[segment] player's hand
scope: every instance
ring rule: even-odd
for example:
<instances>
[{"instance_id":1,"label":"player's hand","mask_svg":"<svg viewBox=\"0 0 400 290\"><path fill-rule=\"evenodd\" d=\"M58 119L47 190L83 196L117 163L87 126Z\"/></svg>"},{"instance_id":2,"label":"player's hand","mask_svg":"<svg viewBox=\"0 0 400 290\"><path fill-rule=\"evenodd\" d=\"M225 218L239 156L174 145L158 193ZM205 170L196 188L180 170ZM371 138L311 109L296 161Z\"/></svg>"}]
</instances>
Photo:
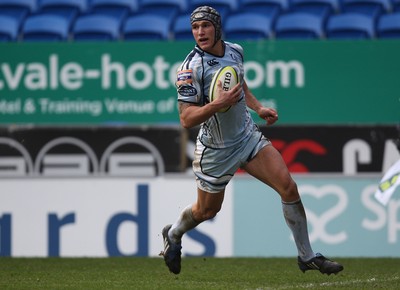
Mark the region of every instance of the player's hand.
<instances>
[{"instance_id":1,"label":"player's hand","mask_svg":"<svg viewBox=\"0 0 400 290\"><path fill-rule=\"evenodd\" d=\"M224 104L224 106L231 106L237 103L239 100L241 96L242 88L240 83L236 84L231 90L227 91L223 90L221 81L218 81L217 86L217 88L219 96L218 100Z\"/></svg>"},{"instance_id":2,"label":"player's hand","mask_svg":"<svg viewBox=\"0 0 400 290\"><path fill-rule=\"evenodd\" d=\"M264 107L259 114L259 115L262 119L266 120L267 124L267 125L271 125L275 123L278 119L278 114L276 110L272 108L270 108Z\"/></svg>"}]
</instances>

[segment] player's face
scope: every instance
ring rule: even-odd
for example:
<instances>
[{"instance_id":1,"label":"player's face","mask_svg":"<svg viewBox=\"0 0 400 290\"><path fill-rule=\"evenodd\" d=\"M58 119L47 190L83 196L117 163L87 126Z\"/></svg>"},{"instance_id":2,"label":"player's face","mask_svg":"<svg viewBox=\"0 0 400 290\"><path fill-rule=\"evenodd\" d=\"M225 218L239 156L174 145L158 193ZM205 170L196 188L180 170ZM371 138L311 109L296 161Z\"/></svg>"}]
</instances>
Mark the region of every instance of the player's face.
<instances>
[{"instance_id":1,"label":"player's face","mask_svg":"<svg viewBox=\"0 0 400 290\"><path fill-rule=\"evenodd\" d=\"M202 21L197 21L193 23L192 24L192 30L193 36L196 42L202 50L209 52L213 52L213 50L215 42L215 29L213 25L210 21L204 20L200 20Z\"/></svg>"}]
</instances>

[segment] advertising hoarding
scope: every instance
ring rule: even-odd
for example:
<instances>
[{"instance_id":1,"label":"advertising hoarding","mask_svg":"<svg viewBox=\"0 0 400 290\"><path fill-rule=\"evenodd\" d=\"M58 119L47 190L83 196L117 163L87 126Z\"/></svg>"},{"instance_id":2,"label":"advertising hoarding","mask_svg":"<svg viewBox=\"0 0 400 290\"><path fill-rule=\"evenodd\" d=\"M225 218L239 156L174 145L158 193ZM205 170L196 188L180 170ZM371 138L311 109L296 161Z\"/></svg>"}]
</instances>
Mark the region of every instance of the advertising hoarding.
<instances>
[{"instance_id":1,"label":"advertising hoarding","mask_svg":"<svg viewBox=\"0 0 400 290\"><path fill-rule=\"evenodd\" d=\"M143 42L98 43L36 43L0 44L0 124L72 125L145 124L178 124L175 83L176 68L194 46L193 42L163 42L158 44ZM263 104L279 109L280 124L288 125L313 124L398 124L400 120L400 89L397 78L400 73L400 41L380 41L357 42L323 41L317 42L303 41L275 41L243 42L246 77L247 83Z\"/></svg>"},{"instance_id":2,"label":"advertising hoarding","mask_svg":"<svg viewBox=\"0 0 400 290\"><path fill-rule=\"evenodd\" d=\"M48 257L52 256L67 257L148 256L156 257L163 248L161 230L168 223L173 223L184 208L196 199L196 187L193 177L177 176L154 178L48 178L0 179L0 234L1 238L0 255L18 257ZM373 198L381 176L353 177L311 176L295 175L308 217L310 239L315 251L320 251L330 256L359 257L400 257L400 192L398 188L386 207ZM298 256L289 230L284 221L279 196L272 190L260 182L245 176L237 176L229 184L222 209L215 219L205 222L185 235L183 241L183 256L250 257Z\"/></svg>"}]
</instances>

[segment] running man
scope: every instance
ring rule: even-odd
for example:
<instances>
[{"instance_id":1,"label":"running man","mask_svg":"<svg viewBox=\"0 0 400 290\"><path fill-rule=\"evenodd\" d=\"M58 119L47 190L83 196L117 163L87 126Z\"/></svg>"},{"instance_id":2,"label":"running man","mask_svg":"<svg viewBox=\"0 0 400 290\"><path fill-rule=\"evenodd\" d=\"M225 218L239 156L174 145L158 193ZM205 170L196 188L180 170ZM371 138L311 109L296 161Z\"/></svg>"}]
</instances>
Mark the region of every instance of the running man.
<instances>
[{"instance_id":1,"label":"running man","mask_svg":"<svg viewBox=\"0 0 400 290\"><path fill-rule=\"evenodd\" d=\"M177 72L177 86L179 113L181 125L186 129L201 125L197 138L193 164L193 168L197 184L197 200L184 209L174 224L165 226L162 232L164 243L164 260L171 273L179 274L181 270L181 239L184 233L194 228L202 222L214 218L220 210L224 199L225 188L237 170L241 168L251 175L272 188L280 195L284 218L293 235L298 253L298 265L301 271L318 270L324 274L336 274L343 270L343 266L313 251L309 239L306 216L298 190L281 155L263 135L252 119L247 107L253 110L270 126L279 119L276 110L262 106L249 89L244 79L243 50L241 46L222 40L221 18L219 12L208 6L200 6L193 11L190 18L192 31L196 45L183 62ZM229 91L223 91L220 83L218 84L219 98L209 103L208 95L209 87L214 73L223 66L232 66L239 75L240 82ZM217 111L230 106L229 110L223 113Z\"/></svg>"}]
</instances>

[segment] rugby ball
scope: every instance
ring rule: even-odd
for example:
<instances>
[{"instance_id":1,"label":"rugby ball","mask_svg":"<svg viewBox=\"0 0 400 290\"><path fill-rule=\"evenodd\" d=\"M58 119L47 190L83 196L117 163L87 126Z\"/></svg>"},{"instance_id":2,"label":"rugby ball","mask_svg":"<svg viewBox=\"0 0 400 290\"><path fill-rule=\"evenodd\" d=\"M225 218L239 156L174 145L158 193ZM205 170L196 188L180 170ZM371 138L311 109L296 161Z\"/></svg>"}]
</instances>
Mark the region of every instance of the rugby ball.
<instances>
[{"instance_id":1,"label":"rugby ball","mask_svg":"<svg viewBox=\"0 0 400 290\"><path fill-rule=\"evenodd\" d=\"M222 87L223 90L227 91L233 88L239 81L238 75L236 71L233 67L229 66L226 66L221 68L214 74L209 90L209 98L211 103L219 97L218 93L218 89L217 85L219 80L221 81ZM221 110L220 108L219 112L225 112L229 110L231 106L223 108Z\"/></svg>"}]
</instances>

